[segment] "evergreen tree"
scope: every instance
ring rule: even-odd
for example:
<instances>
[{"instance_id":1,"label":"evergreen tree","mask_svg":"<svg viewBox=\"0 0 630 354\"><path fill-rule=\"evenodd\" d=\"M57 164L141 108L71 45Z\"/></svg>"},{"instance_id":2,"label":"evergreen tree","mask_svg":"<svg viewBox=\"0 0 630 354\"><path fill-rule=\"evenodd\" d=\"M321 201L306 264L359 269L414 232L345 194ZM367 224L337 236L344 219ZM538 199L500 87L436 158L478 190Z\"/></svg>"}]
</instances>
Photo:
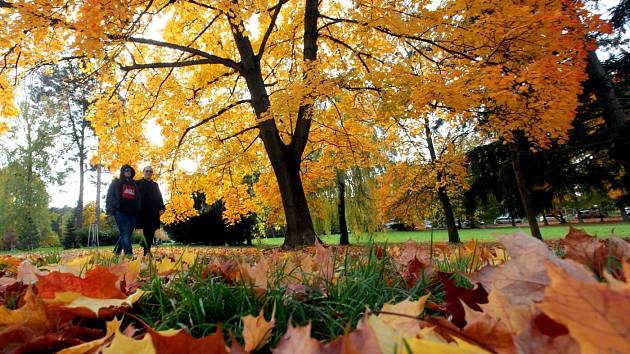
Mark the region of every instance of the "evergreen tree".
<instances>
[{"instance_id":1,"label":"evergreen tree","mask_svg":"<svg viewBox=\"0 0 630 354\"><path fill-rule=\"evenodd\" d=\"M64 224L64 228L62 242L64 249L67 249L80 247L80 244L77 238L77 233L75 224L75 220L72 218L67 218Z\"/></svg>"}]
</instances>

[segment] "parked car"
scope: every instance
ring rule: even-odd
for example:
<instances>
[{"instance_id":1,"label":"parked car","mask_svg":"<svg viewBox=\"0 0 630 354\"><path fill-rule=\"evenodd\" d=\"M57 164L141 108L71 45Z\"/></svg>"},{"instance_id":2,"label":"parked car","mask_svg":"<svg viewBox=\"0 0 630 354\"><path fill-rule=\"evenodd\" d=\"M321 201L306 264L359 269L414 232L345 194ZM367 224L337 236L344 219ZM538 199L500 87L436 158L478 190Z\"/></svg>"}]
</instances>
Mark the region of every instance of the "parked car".
<instances>
[{"instance_id":1,"label":"parked car","mask_svg":"<svg viewBox=\"0 0 630 354\"><path fill-rule=\"evenodd\" d=\"M579 215L576 215L576 217L580 217L583 219L593 218L597 218L608 217L608 213L604 211L599 212L601 211L599 209L592 208L588 209L584 209L579 211Z\"/></svg>"},{"instance_id":2,"label":"parked car","mask_svg":"<svg viewBox=\"0 0 630 354\"><path fill-rule=\"evenodd\" d=\"M512 222L512 218L509 216L499 216L494 220L494 224L511 224ZM514 220L515 223L522 223L522 219L517 217L515 217Z\"/></svg>"},{"instance_id":3,"label":"parked car","mask_svg":"<svg viewBox=\"0 0 630 354\"><path fill-rule=\"evenodd\" d=\"M543 216L542 214L540 217L540 222L544 222L546 218L547 223L548 222L555 221L559 221L561 216L552 214L547 214Z\"/></svg>"},{"instance_id":4,"label":"parked car","mask_svg":"<svg viewBox=\"0 0 630 354\"><path fill-rule=\"evenodd\" d=\"M624 210L625 214L630 217L630 207L625 207Z\"/></svg>"}]
</instances>

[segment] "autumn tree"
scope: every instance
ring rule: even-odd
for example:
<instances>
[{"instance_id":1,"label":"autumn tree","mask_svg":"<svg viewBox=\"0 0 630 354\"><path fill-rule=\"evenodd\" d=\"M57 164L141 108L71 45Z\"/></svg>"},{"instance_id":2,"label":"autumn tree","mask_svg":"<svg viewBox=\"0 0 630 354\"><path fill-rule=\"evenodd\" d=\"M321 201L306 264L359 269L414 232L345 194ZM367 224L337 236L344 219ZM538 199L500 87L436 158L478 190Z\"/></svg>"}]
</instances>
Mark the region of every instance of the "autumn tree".
<instances>
[{"instance_id":1,"label":"autumn tree","mask_svg":"<svg viewBox=\"0 0 630 354\"><path fill-rule=\"evenodd\" d=\"M315 235L300 173L309 143L323 138L336 127L327 114L340 94L347 98L345 107L367 108L361 97L395 93L399 87L413 87L415 104L427 113L436 109L451 110L464 119L477 119L490 137L511 141L514 131L523 131L533 144L541 147L567 130L583 70L584 34L589 28L590 15L573 2L493 1L472 4L462 0L445 1L436 6L430 1L320 2L316 0L297 2L221 1L213 5L197 1L153 1L67 2L62 0L25 2L18 0L0 2L6 26L0 29L0 45L5 65L0 77L1 90L8 90L13 77L25 75L30 67L85 56L102 84L90 118L101 140L99 159L115 169L124 162L147 161L157 166L168 180L172 195L167 222L194 215L191 193L199 190L209 198L225 197L227 220L233 220L260 206L246 192L243 177L258 172L268 175L266 192L279 191L287 227L285 247L314 243ZM369 107L360 115L353 115L347 130L380 123ZM147 126L158 126L162 139L152 142L145 137ZM426 75L420 81L410 66L421 66ZM5 111L11 112L10 95L0 102ZM415 59L401 56L401 50L418 52ZM316 140L315 126L323 131Z\"/></svg>"}]
</instances>

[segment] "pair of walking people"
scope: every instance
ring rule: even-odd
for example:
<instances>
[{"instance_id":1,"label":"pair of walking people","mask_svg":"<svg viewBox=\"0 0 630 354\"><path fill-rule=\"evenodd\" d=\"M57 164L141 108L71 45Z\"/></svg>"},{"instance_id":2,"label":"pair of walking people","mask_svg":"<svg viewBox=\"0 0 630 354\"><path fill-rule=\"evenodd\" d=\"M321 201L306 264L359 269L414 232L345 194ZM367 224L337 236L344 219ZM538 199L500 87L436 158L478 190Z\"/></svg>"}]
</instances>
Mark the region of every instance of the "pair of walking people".
<instances>
[{"instance_id":1,"label":"pair of walking people","mask_svg":"<svg viewBox=\"0 0 630 354\"><path fill-rule=\"evenodd\" d=\"M113 180L108 189L106 201L106 213L114 217L118 226L120 234L119 239L114 249L114 253L118 254L124 252L126 256L132 256L132 235L134 228L142 228L145 240L144 255L150 254L150 250L156 230L160 228L160 217L166 210L158 184L153 179L153 169L149 166L144 167L142 179L134 181L135 171L130 165L126 164L121 167L119 178Z\"/></svg>"}]
</instances>

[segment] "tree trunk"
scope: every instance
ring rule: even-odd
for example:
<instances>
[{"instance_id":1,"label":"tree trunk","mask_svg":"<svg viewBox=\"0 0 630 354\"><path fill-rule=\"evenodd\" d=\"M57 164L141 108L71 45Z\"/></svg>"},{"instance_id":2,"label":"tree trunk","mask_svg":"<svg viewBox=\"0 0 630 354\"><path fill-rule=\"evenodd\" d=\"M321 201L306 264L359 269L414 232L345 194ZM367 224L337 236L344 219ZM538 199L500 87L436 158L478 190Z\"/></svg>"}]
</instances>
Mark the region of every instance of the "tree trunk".
<instances>
[{"instance_id":1,"label":"tree trunk","mask_svg":"<svg viewBox=\"0 0 630 354\"><path fill-rule=\"evenodd\" d=\"M278 183L287 224L287 228L283 248L293 248L304 245L313 245L317 239L310 214L300 175L300 165L302 156L307 143L310 130L312 111L312 104L305 104L299 107L297 118L290 144L285 144L281 139L274 118L265 116L271 105L260 66L260 62L252 47L251 42L243 31L244 27L242 20L232 17L228 17L233 35L241 60L239 71L246 81L251 99L251 104L260 122L258 126L259 134L271 163ZM306 0L304 19L304 35L303 56L305 61L312 61L317 59L317 32L318 4L317 0ZM303 79L308 82L308 71Z\"/></svg>"},{"instance_id":2,"label":"tree trunk","mask_svg":"<svg viewBox=\"0 0 630 354\"><path fill-rule=\"evenodd\" d=\"M79 155L79 192L76 209L75 210L75 225L77 230L81 230L83 223L83 206L84 184L85 169L84 166L84 153L80 148Z\"/></svg>"},{"instance_id":3,"label":"tree trunk","mask_svg":"<svg viewBox=\"0 0 630 354\"><path fill-rule=\"evenodd\" d=\"M546 212L543 212L543 223L545 226L549 226L549 223L548 223L546 215L547 215Z\"/></svg>"},{"instance_id":4,"label":"tree trunk","mask_svg":"<svg viewBox=\"0 0 630 354\"><path fill-rule=\"evenodd\" d=\"M518 148L516 142L510 142L508 144L512 162L513 169L515 174L517 184L522 203L526 213L531 233L535 237L542 240L542 238L531 201L531 197L528 189L526 183L523 172L521 168L518 153Z\"/></svg>"},{"instance_id":5,"label":"tree trunk","mask_svg":"<svg viewBox=\"0 0 630 354\"><path fill-rule=\"evenodd\" d=\"M445 215L448 231L449 243L460 243L460 240L453 213L452 207L445 187L441 186L438 190L438 196L442 206ZM437 159L432 139L432 135L429 124L429 120L425 116L424 121L427 144L431 159L434 164ZM440 182L442 177L442 173L438 171L437 178L438 182Z\"/></svg>"},{"instance_id":6,"label":"tree trunk","mask_svg":"<svg viewBox=\"0 0 630 354\"><path fill-rule=\"evenodd\" d=\"M345 212L345 185L342 172L338 169L336 169L337 184L338 190L338 211L340 234L340 245L349 245L349 236L346 219Z\"/></svg>"}]
</instances>

